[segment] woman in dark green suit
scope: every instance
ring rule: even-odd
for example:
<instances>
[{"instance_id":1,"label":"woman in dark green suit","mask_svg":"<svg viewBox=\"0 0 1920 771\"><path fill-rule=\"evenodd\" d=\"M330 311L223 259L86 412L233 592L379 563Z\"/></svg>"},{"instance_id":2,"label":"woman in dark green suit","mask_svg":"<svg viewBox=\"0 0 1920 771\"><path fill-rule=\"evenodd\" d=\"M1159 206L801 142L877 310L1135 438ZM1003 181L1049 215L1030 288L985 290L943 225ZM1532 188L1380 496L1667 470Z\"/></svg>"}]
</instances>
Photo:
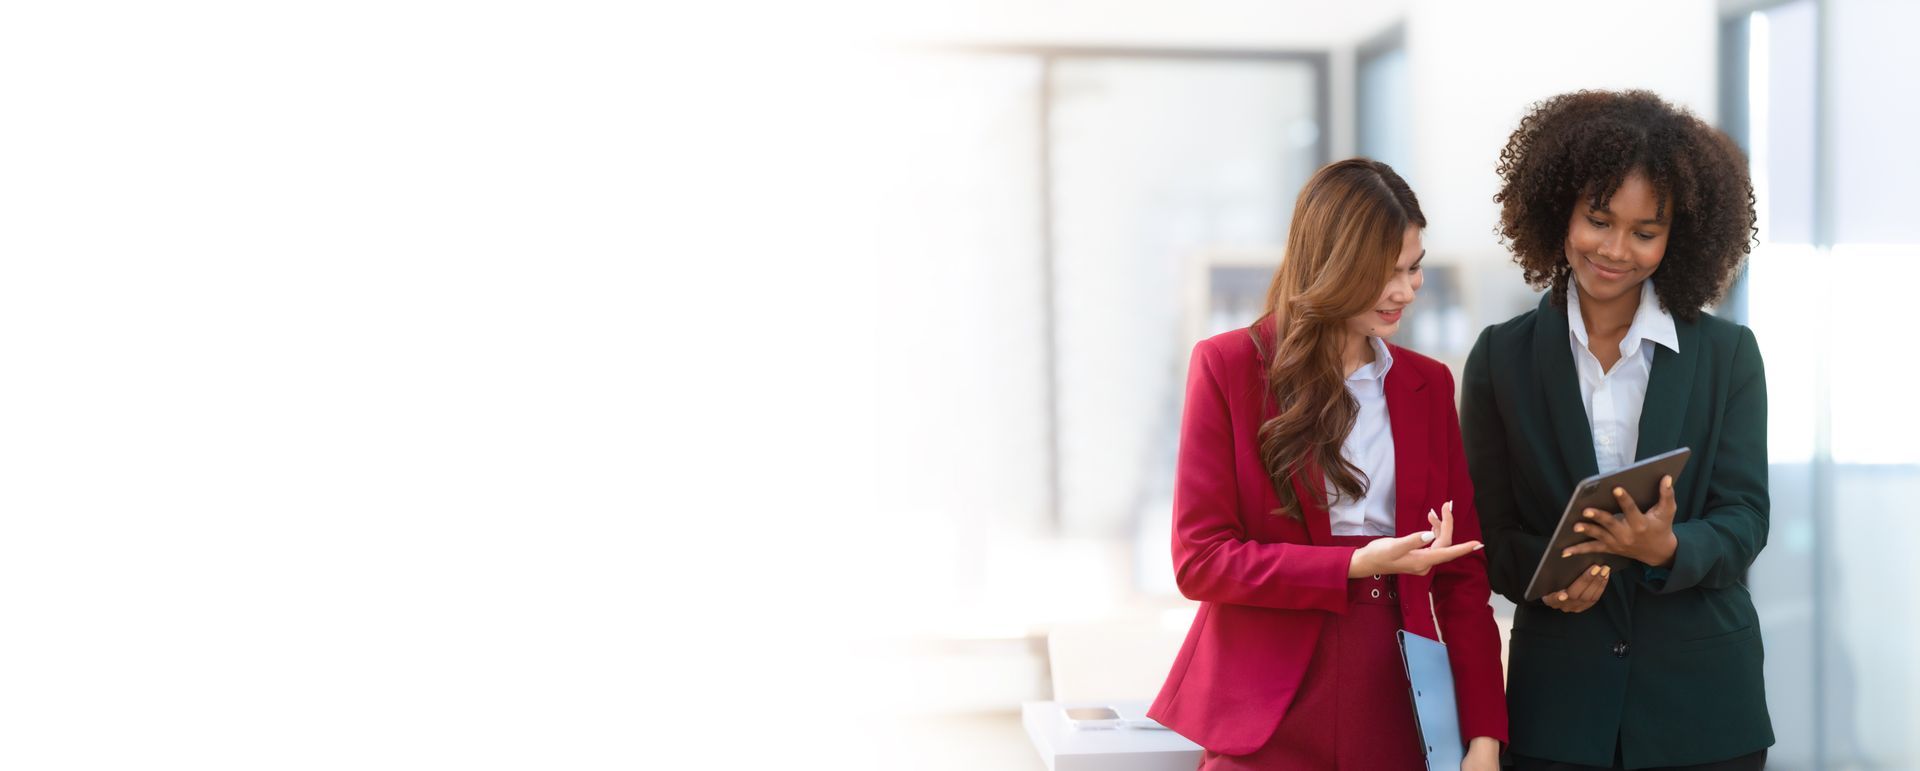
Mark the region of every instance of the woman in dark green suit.
<instances>
[{"instance_id":1,"label":"woman in dark green suit","mask_svg":"<svg viewBox=\"0 0 1920 771\"><path fill-rule=\"evenodd\" d=\"M1531 285L1548 289L1537 308L1482 332L1470 355L1463 378L1463 435L1484 528L1492 588L1517 603L1507 668L1512 757L1518 769L1761 769L1773 737L1764 694L1760 627L1745 579L1768 531L1766 392L1760 353L1751 330L1701 311L1722 294L1754 242L1753 196L1743 156L1726 136L1648 92L1577 92L1538 103L1514 131L1500 157L1502 236ZM1570 551L1622 554L1634 562L1617 575L1599 566L1538 602L1522 596L1576 481L1683 445L1693 452L1680 478L1665 480L1659 503L1643 511L1621 496L1622 520L1591 510L1580 530L1594 539Z\"/></svg>"}]
</instances>

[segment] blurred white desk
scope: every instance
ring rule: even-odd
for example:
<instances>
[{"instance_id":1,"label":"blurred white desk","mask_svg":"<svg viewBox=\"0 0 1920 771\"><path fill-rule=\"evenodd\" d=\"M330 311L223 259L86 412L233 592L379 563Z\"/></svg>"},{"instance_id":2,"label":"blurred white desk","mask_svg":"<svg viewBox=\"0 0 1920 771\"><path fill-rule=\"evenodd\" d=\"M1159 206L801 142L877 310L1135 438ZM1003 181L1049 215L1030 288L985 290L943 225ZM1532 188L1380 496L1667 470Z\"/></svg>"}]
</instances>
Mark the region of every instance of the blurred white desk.
<instances>
[{"instance_id":1,"label":"blurred white desk","mask_svg":"<svg viewBox=\"0 0 1920 771\"><path fill-rule=\"evenodd\" d=\"M1022 705L1022 721L1030 739L1050 771L1193 771L1199 764L1202 748L1170 730L1121 727L1108 729L1075 729L1065 717L1064 708L1086 706L1111 706L1125 715L1136 716L1145 714L1146 701L1113 701L1027 702Z\"/></svg>"}]
</instances>

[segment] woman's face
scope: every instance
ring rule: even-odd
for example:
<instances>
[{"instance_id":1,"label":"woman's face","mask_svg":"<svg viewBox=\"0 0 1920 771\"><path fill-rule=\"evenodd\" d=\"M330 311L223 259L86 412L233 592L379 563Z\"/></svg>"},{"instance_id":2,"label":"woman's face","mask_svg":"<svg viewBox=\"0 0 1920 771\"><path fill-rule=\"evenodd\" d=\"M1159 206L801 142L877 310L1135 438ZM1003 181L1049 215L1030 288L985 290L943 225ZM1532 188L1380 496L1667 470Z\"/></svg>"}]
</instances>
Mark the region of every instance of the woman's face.
<instances>
[{"instance_id":1,"label":"woman's face","mask_svg":"<svg viewBox=\"0 0 1920 771\"><path fill-rule=\"evenodd\" d=\"M1348 331L1356 335L1367 335L1385 338L1390 336L1398 330L1404 308L1413 302L1423 280L1420 264L1425 254L1420 227L1410 225L1405 232L1400 253L1391 276L1381 295L1372 308L1349 319L1347 323Z\"/></svg>"},{"instance_id":2,"label":"woman's face","mask_svg":"<svg viewBox=\"0 0 1920 771\"><path fill-rule=\"evenodd\" d=\"M1590 200L1577 200L1569 222L1565 250L1566 258L1584 295L1598 301L1609 301L1640 290L1640 286L1659 266L1666 248L1670 222L1657 216L1658 204L1655 192L1643 173L1636 171L1626 177L1605 208L1595 208Z\"/></svg>"}]
</instances>

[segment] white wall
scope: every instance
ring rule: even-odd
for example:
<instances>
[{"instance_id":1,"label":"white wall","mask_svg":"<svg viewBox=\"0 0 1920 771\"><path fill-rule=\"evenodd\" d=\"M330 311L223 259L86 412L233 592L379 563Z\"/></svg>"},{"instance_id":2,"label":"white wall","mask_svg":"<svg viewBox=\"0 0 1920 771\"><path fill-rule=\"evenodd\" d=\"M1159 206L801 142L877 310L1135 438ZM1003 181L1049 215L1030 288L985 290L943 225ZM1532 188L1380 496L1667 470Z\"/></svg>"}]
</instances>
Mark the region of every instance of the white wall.
<instances>
[{"instance_id":1,"label":"white wall","mask_svg":"<svg viewBox=\"0 0 1920 771\"><path fill-rule=\"evenodd\" d=\"M1353 154L1353 47L1404 17L1410 0L1354 0L1335 4L1310 0L1200 0L1175 6L1142 0L971 0L912 4L911 12L902 12L903 3L874 9L881 16L870 23L872 34L895 42L963 44L1020 44L1259 50L1322 51L1329 54L1329 150L1336 159Z\"/></svg>"},{"instance_id":2,"label":"white wall","mask_svg":"<svg viewBox=\"0 0 1920 771\"><path fill-rule=\"evenodd\" d=\"M1145 0L969 0L961 2L899 4L912 10L874 21L874 30L897 39L961 42L1000 42L1155 46L1159 47L1322 48L1350 43L1391 23L1403 13L1410 0L1353 0L1337 3L1308 0L1197 0L1176 5Z\"/></svg>"},{"instance_id":3,"label":"white wall","mask_svg":"<svg viewBox=\"0 0 1920 771\"><path fill-rule=\"evenodd\" d=\"M1715 119L1717 11L1712 0L1624 0L1605 6L1500 0L1471 3L1413 0L1408 9L1407 43L1414 98L1414 176L1429 223L1426 239L1429 252L1451 259L1503 261L1508 258L1493 233L1499 209L1491 200L1499 185L1494 169L1500 148L1530 103L1562 92L1585 88L1649 88L1711 122Z\"/></svg>"},{"instance_id":4,"label":"white wall","mask_svg":"<svg viewBox=\"0 0 1920 771\"><path fill-rule=\"evenodd\" d=\"M1715 120L1717 0L1627 0L1604 7L1511 0L1371 0L1337 3L1304 1L1204 0L1173 8L1158 2L1088 0L989 0L911 4L911 9L879 7L868 29L895 41L1322 50L1332 53L1333 149L1337 157L1351 153L1351 47L1405 18L1415 117L1414 178L1431 223L1427 238L1430 251L1451 258L1505 260L1492 231L1498 210L1490 200L1498 185L1492 169L1500 147L1529 103L1558 93L1581 88L1643 88L1653 90L1710 121Z\"/></svg>"}]
</instances>

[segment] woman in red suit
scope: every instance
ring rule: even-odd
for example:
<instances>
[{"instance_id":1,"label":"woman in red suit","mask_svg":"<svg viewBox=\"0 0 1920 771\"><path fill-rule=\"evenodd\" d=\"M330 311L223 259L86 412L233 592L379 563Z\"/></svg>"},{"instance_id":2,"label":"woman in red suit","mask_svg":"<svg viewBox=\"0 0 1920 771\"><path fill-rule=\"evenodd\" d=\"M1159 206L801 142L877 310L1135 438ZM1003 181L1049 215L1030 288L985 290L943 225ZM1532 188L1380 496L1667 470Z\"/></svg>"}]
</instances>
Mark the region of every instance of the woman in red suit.
<instances>
[{"instance_id":1,"label":"woman in red suit","mask_svg":"<svg viewBox=\"0 0 1920 771\"><path fill-rule=\"evenodd\" d=\"M1424 216L1407 184L1386 164L1353 158L1320 168L1298 197L1284 258L1269 288L1265 313L1252 326L1200 341L1192 355L1177 465L1173 547L1177 584L1202 606L1150 715L1205 748L1201 769L1424 769L1425 764L1395 632L1403 628L1448 643L1468 769L1494 771L1508 731L1499 647L1449 370L1432 359L1386 343L1420 286Z\"/></svg>"}]
</instances>

